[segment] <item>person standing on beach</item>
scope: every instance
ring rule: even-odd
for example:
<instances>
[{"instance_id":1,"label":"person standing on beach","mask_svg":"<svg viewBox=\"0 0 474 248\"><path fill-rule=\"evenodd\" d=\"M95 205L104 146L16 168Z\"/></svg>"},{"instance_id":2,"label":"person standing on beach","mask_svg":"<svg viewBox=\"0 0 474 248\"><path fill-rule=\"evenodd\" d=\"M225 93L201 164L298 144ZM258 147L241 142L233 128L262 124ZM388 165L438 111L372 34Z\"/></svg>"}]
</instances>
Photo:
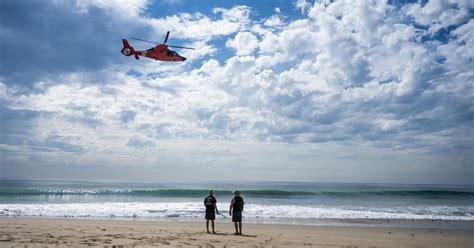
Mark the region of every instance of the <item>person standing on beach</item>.
<instances>
[{"instance_id":1,"label":"person standing on beach","mask_svg":"<svg viewBox=\"0 0 474 248\"><path fill-rule=\"evenodd\" d=\"M214 225L215 215L218 214L217 203L216 198L213 196L214 192L211 188L209 191L209 195L204 199L204 205L206 209L205 216L206 221L206 225L207 233L211 233L209 231L209 221L211 221L212 231L212 233L216 234L215 233Z\"/></svg>"},{"instance_id":2,"label":"person standing on beach","mask_svg":"<svg viewBox=\"0 0 474 248\"><path fill-rule=\"evenodd\" d=\"M238 190L234 190L234 197L231 201L229 211L229 215L233 216L232 217L232 221L234 222L235 230L236 230L235 235L242 235L242 213L244 206L244 201L242 197L240 195L240 191Z\"/></svg>"}]
</instances>

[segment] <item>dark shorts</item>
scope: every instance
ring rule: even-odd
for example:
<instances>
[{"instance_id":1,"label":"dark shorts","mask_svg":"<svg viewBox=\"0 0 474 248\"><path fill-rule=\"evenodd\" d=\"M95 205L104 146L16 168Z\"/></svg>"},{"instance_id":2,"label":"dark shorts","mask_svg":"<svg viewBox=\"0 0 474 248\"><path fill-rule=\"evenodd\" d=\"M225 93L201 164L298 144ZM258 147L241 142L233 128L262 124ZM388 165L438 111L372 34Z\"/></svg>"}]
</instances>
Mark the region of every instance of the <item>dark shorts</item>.
<instances>
[{"instance_id":1,"label":"dark shorts","mask_svg":"<svg viewBox=\"0 0 474 248\"><path fill-rule=\"evenodd\" d=\"M207 220L215 220L215 212L210 212L206 211L205 218Z\"/></svg>"},{"instance_id":2,"label":"dark shorts","mask_svg":"<svg viewBox=\"0 0 474 248\"><path fill-rule=\"evenodd\" d=\"M242 211L233 211L232 214L232 221L235 222L242 222Z\"/></svg>"}]
</instances>

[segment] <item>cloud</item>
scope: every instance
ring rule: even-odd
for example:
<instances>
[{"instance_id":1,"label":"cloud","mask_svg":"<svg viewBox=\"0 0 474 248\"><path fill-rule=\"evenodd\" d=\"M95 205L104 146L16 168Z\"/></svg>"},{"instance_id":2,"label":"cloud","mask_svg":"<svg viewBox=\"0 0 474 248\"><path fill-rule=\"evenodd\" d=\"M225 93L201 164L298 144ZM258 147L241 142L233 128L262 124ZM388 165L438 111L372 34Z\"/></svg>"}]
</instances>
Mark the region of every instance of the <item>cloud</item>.
<instances>
[{"instance_id":1,"label":"cloud","mask_svg":"<svg viewBox=\"0 0 474 248\"><path fill-rule=\"evenodd\" d=\"M76 50L57 61L50 61L48 52L29 61L24 57L13 58L12 62L2 62L12 73L2 74L0 89L2 132L0 142L2 155L19 164L34 160L59 162L71 157L78 163L126 165L135 164L159 168L213 168L224 172L233 167L262 169L275 168L274 178L283 178L289 165L297 171L312 171L317 169L333 176L337 174L323 166L328 164L368 169L364 165L380 166L402 177L404 170L390 166L397 164L405 165L419 159L420 176L429 173L429 164L435 161L470 161L473 137L470 129L474 123L473 96L473 20L466 20L464 9L473 10L467 3L432 2L451 8L442 10L433 5L413 3L397 7L386 2L374 1L296 2L305 15L292 19L281 14L257 17L251 7L214 8L209 14L179 12L171 16L147 16L148 2L127 2L117 8L112 2L77 2L59 15L66 27L76 27L78 42L58 49L90 48L98 58L89 62L91 53ZM99 53L100 46L83 37L100 35L95 38L117 40L128 32L127 28L139 28L136 32L155 36L162 35L170 28L173 40L182 39L199 49L182 53L190 59L186 63L168 64L149 60L131 61L118 54L120 44ZM30 34L33 40L45 39L45 44L61 44L62 35L49 39L48 25L39 25L38 32ZM18 73L29 77L33 83L28 91L14 79ZM29 6L21 10L12 1L4 3L24 15L39 5ZM134 16L125 30L117 30L120 17ZM50 2L51 13L62 11L65 4ZM28 33L20 31L6 42L12 43ZM11 31L16 24L8 22L2 26ZM25 19L35 20L40 16L33 13ZM55 16L47 16L45 23L53 22ZM19 20L17 16L10 10L11 20ZM426 18L434 18L435 22L424 24ZM444 29L447 35L432 35ZM470 167L460 162L459 170ZM93 24L106 19L108 24ZM457 17L447 18L452 11Z\"/></svg>"},{"instance_id":2,"label":"cloud","mask_svg":"<svg viewBox=\"0 0 474 248\"><path fill-rule=\"evenodd\" d=\"M134 121L136 116L136 112L132 111L124 111L120 112L120 119L121 119L123 124L128 124L126 123L132 122Z\"/></svg>"},{"instance_id":3,"label":"cloud","mask_svg":"<svg viewBox=\"0 0 474 248\"><path fill-rule=\"evenodd\" d=\"M294 2L296 8L300 10L302 14L303 14L311 8L311 3L307 2L309 1L303 0L296 0L295 3Z\"/></svg>"},{"instance_id":4,"label":"cloud","mask_svg":"<svg viewBox=\"0 0 474 248\"><path fill-rule=\"evenodd\" d=\"M28 143L30 132L33 127L34 123L34 119L41 115L41 113L36 111L26 110L18 110L14 109L6 108L2 106L0 109L0 140L2 144L15 145L22 145Z\"/></svg>"},{"instance_id":5,"label":"cloud","mask_svg":"<svg viewBox=\"0 0 474 248\"><path fill-rule=\"evenodd\" d=\"M266 20L265 20L264 24L265 26L276 27L280 27L284 25L284 21L282 20L281 20L280 16L276 15L274 15L272 16ZM277 13L279 13L278 11Z\"/></svg>"},{"instance_id":6,"label":"cloud","mask_svg":"<svg viewBox=\"0 0 474 248\"><path fill-rule=\"evenodd\" d=\"M215 53L215 47L205 43L218 36L228 35L238 31L248 25L250 12L249 8L245 6L236 6L230 9L217 8L212 11L216 16L209 17L199 13L183 13L162 18L148 18L143 15L149 1L78 1L69 2L45 2L3 1L1 11L2 19L0 37L4 43L1 49L2 59L0 70L2 81L7 84L17 84L30 89L35 83L55 81L53 75L58 75L79 72L87 73L126 63L126 60L118 52L121 46L120 39L132 36L154 39L161 37L169 30L171 30L170 43L176 42L175 38L193 40L194 44L177 44L182 45L195 46L199 49L195 52L183 51L192 60Z\"/></svg>"},{"instance_id":7,"label":"cloud","mask_svg":"<svg viewBox=\"0 0 474 248\"><path fill-rule=\"evenodd\" d=\"M463 70L472 65L472 59L474 56L472 46L474 42L474 32L472 31L474 27L474 20L471 19L470 21L458 27L451 32L452 37L448 43L440 45L438 48L439 55L441 59L445 59L444 66L448 69L452 71Z\"/></svg>"},{"instance_id":8,"label":"cloud","mask_svg":"<svg viewBox=\"0 0 474 248\"><path fill-rule=\"evenodd\" d=\"M62 152L64 152L81 153L85 151L85 149L79 145L74 144L76 143L81 139L78 137L73 137L54 135L48 135L43 142L37 144L38 146L48 148L54 148Z\"/></svg>"},{"instance_id":9,"label":"cloud","mask_svg":"<svg viewBox=\"0 0 474 248\"><path fill-rule=\"evenodd\" d=\"M225 46L235 49L237 55L250 55L258 46L258 41L257 39L252 33L248 32L239 32L235 37L233 40L228 40Z\"/></svg>"},{"instance_id":10,"label":"cloud","mask_svg":"<svg viewBox=\"0 0 474 248\"><path fill-rule=\"evenodd\" d=\"M170 30L173 36L179 37L181 39L190 39L201 42L206 42L211 40L220 36L226 36L246 28L251 23L250 16L250 8L246 6L236 6L230 9L218 8L214 8L211 16L207 16L201 13L179 13L175 15L162 18L145 19L144 22L148 23L150 28L155 31L150 35L155 36L163 35L168 30Z\"/></svg>"},{"instance_id":11,"label":"cloud","mask_svg":"<svg viewBox=\"0 0 474 248\"><path fill-rule=\"evenodd\" d=\"M100 69L117 62L116 52L118 48L117 38L122 37L133 29L140 29L140 25L123 25L128 19L123 16L116 16L118 9L109 10L108 5L97 2L86 2L89 4L81 4L85 2L48 2L2 1L0 9L2 18L0 37L2 44L1 52L2 56L1 71L3 81L8 84L20 84L24 86L28 86L46 78L51 78L51 75L81 70L88 71ZM120 6L130 6L125 3Z\"/></svg>"},{"instance_id":12,"label":"cloud","mask_svg":"<svg viewBox=\"0 0 474 248\"><path fill-rule=\"evenodd\" d=\"M127 146L139 149L148 146L152 146L154 145L153 141L148 138L136 136L136 135L132 137L127 141Z\"/></svg>"},{"instance_id":13,"label":"cloud","mask_svg":"<svg viewBox=\"0 0 474 248\"><path fill-rule=\"evenodd\" d=\"M465 0L461 1L433 0L422 4L418 3L409 5L407 7L407 13L415 19L418 24L428 27L429 32L433 34L439 31L439 30L462 24L472 19L472 9L474 8L474 4L470 1Z\"/></svg>"},{"instance_id":14,"label":"cloud","mask_svg":"<svg viewBox=\"0 0 474 248\"><path fill-rule=\"evenodd\" d=\"M132 18L140 17L140 15L144 13L148 5L149 0L106 0L108 1L100 0L75 0L75 6L78 12L83 13L88 13L92 9L97 8L104 9L115 14L120 13L121 17L127 17L127 19Z\"/></svg>"}]
</instances>

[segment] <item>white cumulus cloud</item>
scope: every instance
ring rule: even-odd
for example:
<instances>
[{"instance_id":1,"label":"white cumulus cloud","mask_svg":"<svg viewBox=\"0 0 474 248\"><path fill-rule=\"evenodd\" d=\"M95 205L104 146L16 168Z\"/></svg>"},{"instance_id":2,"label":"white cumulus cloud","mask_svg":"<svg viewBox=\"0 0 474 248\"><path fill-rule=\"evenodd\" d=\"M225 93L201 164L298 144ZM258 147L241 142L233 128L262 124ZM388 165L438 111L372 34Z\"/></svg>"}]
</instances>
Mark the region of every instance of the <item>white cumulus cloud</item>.
<instances>
[{"instance_id":1,"label":"white cumulus cloud","mask_svg":"<svg viewBox=\"0 0 474 248\"><path fill-rule=\"evenodd\" d=\"M236 34L235 38L227 41L226 44L227 47L235 49L237 55L248 55L252 53L257 47L258 49L258 41L256 37L252 33L248 32L240 32Z\"/></svg>"}]
</instances>

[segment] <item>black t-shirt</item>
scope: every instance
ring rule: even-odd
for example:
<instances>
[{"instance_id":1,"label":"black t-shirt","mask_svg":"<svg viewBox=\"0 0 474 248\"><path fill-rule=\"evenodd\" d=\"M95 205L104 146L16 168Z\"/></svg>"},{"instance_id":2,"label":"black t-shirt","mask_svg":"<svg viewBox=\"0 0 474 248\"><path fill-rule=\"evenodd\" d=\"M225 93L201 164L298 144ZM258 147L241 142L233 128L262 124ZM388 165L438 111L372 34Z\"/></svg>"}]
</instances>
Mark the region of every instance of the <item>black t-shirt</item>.
<instances>
[{"instance_id":1,"label":"black t-shirt","mask_svg":"<svg viewBox=\"0 0 474 248\"><path fill-rule=\"evenodd\" d=\"M235 212L239 212L243 211L244 203L244 201L242 197L240 196L235 196L234 198L233 211Z\"/></svg>"},{"instance_id":2,"label":"black t-shirt","mask_svg":"<svg viewBox=\"0 0 474 248\"><path fill-rule=\"evenodd\" d=\"M217 202L215 197L211 195L209 196L208 196L204 199L204 203L206 207L206 212L213 212L215 211L214 206Z\"/></svg>"}]
</instances>

